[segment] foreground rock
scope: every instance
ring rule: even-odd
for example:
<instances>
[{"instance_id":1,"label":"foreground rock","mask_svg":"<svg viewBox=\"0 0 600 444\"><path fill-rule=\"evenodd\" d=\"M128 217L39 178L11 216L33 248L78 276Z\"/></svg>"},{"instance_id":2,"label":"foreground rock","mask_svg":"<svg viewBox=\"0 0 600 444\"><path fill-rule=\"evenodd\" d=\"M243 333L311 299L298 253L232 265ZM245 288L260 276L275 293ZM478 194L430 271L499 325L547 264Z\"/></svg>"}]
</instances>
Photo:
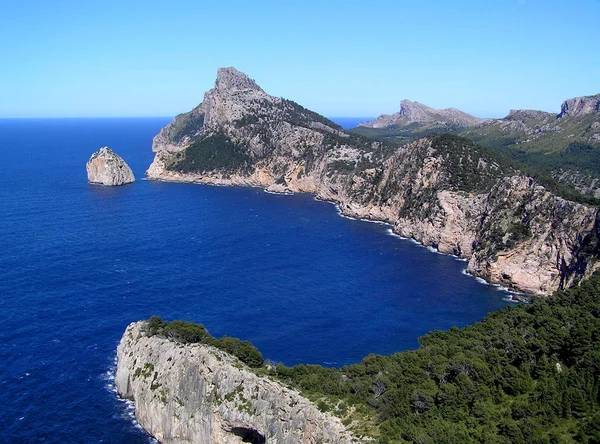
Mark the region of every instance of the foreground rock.
<instances>
[{"instance_id":1,"label":"foreground rock","mask_svg":"<svg viewBox=\"0 0 600 444\"><path fill-rule=\"evenodd\" d=\"M88 180L91 183L101 184L107 186L116 186L131 183L135 181L133 173L131 169L122 158L115 153L108 147L104 147L93 153L86 165Z\"/></svg>"},{"instance_id":2,"label":"foreground rock","mask_svg":"<svg viewBox=\"0 0 600 444\"><path fill-rule=\"evenodd\" d=\"M233 68L219 69L216 86L205 94L203 102L191 112L179 115L154 138L153 147L156 157L147 172L149 178L172 181L259 186L276 192L308 192L338 204L343 214L354 217L382 221L391 224L395 233L468 260L468 271L489 281L528 293L546 295L589 276L600 264L600 219L595 208L569 201L554 195L489 151L463 138L447 135L424 137L401 146L375 141L348 133L332 122L288 100L267 95L253 80Z\"/></svg>"},{"instance_id":3,"label":"foreground rock","mask_svg":"<svg viewBox=\"0 0 600 444\"><path fill-rule=\"evenodd\" d=\"M230 444L243 442L284 444L307 443L350 443L359 442L344 428L339 419L321 412L309 401L295 391L288 389L265 377L259 377L234 357L212 347L199 344L182 344L156 336L148 336L145 330L147 323L142 321L129 325L117 349L118 362L115 381L119 396L134 400L137 422L162 443L193 443Z\"/></svg>"}]
</instances>

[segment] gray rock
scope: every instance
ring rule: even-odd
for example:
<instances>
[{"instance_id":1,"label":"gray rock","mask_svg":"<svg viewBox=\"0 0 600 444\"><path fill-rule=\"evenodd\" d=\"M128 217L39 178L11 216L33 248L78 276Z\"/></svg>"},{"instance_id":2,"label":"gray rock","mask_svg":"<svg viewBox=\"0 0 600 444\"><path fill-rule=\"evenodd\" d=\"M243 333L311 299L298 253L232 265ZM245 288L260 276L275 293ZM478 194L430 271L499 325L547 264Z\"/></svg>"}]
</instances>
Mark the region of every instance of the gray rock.
<instances>
[{"instance_id":1,"label":"gray rock","mask_svg":"<svg viewBox=\"0 0 600 444\"><path fill-rule=\"evenodd\" d=\"M104 147L93 153L86 165L88 180L90 183L101 184L107 186L116 186L131 183L135 181L133 173L131 169L120 156L115 153L108 147Z\"/></svg>"},{"instance_id":2,"label":"gray rock","mask_svg":"<svg viewBox=\"0 0 600 444\"><path fill-rule=\"evenodd\" d=\"M115 382L119 395L135 402L136 419L148 432L162 443L177 444L189 443L228 444L247 442L278 444L315 443L327 443L346 444L362 442L347 431L338 418L319 411L315 405L295 391L287 388L265 376L258 376L233 356L215 348L201 344L181 344L165 338L147 335L145 329L146 323L142 321L128 325L117 349L117 366Z\"/></svg>"},{"instance_id":3,"label":"gray rock","mask_svg":"<svg viewBox=\"0 0 600 444\"><path fill-rule=\"evenodd\" d=\"M487 119L478 118L457 109L452 108L437 110L420 103L402 99L399 112L392 115L383 115L371 121L360 123L359 126L373 128L385 128L393 125L404 126L415 123L439 126L449 125L461 127L465 127L477 125L485 122Z\"/></svg>"},{"instance_id":4,"label":"gray rock","mask_svg":"<svg viewBox=\"0 0 600 444\"><path fill-rule=\"evenodd\" d=\"M564 101L561 107L561 111L558 116L559 118L580 116L599 113L600 111L600 93L599 95L579 97L574 98Z\"/></svg>"}]
</instances>

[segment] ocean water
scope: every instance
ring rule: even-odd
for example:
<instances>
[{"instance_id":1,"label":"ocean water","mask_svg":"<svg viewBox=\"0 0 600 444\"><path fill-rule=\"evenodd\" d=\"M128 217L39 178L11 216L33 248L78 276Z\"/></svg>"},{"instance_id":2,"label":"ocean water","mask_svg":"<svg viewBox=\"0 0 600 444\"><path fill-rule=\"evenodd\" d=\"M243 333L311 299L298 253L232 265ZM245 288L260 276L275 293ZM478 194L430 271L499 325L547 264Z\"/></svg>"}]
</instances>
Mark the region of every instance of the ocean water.
<instances>
[{"instance_id":1,"label":"ocean water","mask_svg":"<svg viewBox=\"0 0 600 444\"><path fill-rule=\"evenodd\" d=\"M467 325L508 304L506 293L462 273L466 264L391 235L386 225L341 218L334 206L307 195L284 196L268 194L259 189L154 182L143 180L144 172L152 160L151 139L170 119L0 120L0 240L0 314L0 442L78 442L147 443L150 438L134 423L132 407L116 397L112 383L116 346L128 323L157 314L166 319L184 319L202 323L216 336L226 334L252 341L268 359L287 364L310 363L338 366L355 362L370 353L388 354L418 347L417 338L430 330ZM110 188L87 184L85 164L92 152L107 144L130 164L138 181L128 186Z\"/></svg>"},{"instance_id":2,"label":"ocean water","mask_svg":"<svg viewBox=\"0 0 600 444\"><path fill-rule=\"evenodd\" d=\"M374 117L331 117L330 119L339 125L346 130L351 129L357 127L359 123L366 122L374 119Z\"/></svg>"}]
</instances>

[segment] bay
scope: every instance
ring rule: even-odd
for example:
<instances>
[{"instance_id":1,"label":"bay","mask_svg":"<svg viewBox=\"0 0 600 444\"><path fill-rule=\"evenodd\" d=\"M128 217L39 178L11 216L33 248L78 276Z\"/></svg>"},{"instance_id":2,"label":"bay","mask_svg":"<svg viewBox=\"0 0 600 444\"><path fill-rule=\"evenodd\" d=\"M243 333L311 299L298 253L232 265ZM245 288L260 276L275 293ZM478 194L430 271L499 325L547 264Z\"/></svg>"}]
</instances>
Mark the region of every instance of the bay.
<instances>
[{"instance_id":1,"label":"bay","mask_svg":"<svg viewBox=\"0 0 600 444\"><path fill-rule=\"evenodd\" d=\"M341 218L334 206L308 195L280 196L266 193L259 189L155 182L144 180L144 172L152 160L151 139L169 118L145 119L0 119L0 240L0 310L3 316L0 331L0 429L6 442L148 442L149 438L132 420L132 408L116 397L112 383L116 345L128 324L155 314L167 319L183 319L204 324L215 337L225 334L252 341L268 359L290 365L307 362L338 367L358 361L370 353L388 354L418 347L417 338L431 330L467 325L508 304L507 293L462 274L466 263L390 235L386 225ZM111 188L88 184L84 165L93 152L106 144L130 163L137 180L134 184Z\"/></svg>"}]
</instances>

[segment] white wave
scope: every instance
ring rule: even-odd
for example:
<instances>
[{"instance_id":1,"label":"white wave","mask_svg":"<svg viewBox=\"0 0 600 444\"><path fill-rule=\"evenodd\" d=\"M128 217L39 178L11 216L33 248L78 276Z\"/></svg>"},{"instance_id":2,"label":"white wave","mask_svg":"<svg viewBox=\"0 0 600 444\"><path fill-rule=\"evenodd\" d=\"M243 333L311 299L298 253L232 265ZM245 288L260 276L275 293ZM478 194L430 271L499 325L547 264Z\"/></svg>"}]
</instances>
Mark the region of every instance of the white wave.
<instances>
[{"instance_id":1,"label":"white wave","mask_svg":"<svg viewBox=\"0 0 600 444\"><path fill-rule=\"evenodd\" d=\"M119 417L131 423L133 427L146 433L145 429L142 427L136 419L135 412L135 403L131 400L121 398L118 394L115 382L115 378L117 362L117 357L115 353L113 362L106 371L99 377L106 382L105 389L112 393L121 406ZM160 444L156 439L148 435L148 443L156 444Z\"/></svg>"},{"instance_id":2,"label":"white wave","mask_svg":"<svg viewBox=\"0 0 600 444\"><path fill-rule=\"evenodd\" d=\"M266 189L263 189L264 192L268 194L279 195L289 196L290 195L294 195L294 193L292 192L279 192Z\"/></svg>"},{"instance_id":3,"label":"white wave","mask_svg":"<svg viewBox=\"0 0 600 444\"><path fill-rule=\"evenodd\" d=\"M486 281L482 278L475 276L468 272L466 268L461 271L462 274L473 278L479 283L492 287L499 291L505 292L508 294L502 298L504 301L518 303L523 302L527 302L528 298L527 295L498 284L493 284Z\"/></svg>"},{"instance_id":4,"label":"white wave","mask_svg":"<svg viewBox=\"0 0 600 444\"><path fill-rule=\"evenodd\" d=\"M477 276L475 276L468 272L466 268L461 271L461 273L464 275L471 277L477 281L478 282L485 285L492 285L483 279Z\"/></svg>"},{"instance_id":5,"label":"white wave","mask_svg":"<svg viewBox=\"0 0 600 444\"><path fill-rule=\"evenodd\" d=\"M386 231L387 234L400 239L407 240L409 239L407 238L402 236L394 232L392 228L388 228Z\"/></svg>"}]
</instances>

